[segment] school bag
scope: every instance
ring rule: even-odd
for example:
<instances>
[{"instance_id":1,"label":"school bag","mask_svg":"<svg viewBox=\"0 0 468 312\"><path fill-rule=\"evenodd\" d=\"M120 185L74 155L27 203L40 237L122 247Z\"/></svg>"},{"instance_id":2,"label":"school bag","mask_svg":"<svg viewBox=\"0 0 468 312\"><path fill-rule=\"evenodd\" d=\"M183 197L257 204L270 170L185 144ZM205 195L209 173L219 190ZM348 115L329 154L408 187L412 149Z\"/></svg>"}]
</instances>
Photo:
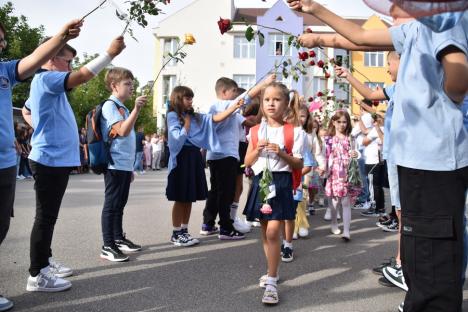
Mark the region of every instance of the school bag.
<instances>
[{"instance_id":1,"label":"school bag","mask_svg":"<svg viewBox=\"0 0 468 312\"><path fill-rule=\"evenodd\" d=\"M86 132L86 140L88 147L88 153L89 165L92 171L97 175L104 173L107 169L109 164L114 164L110 153L110 148L112 141L116 136L113 132L109 133L109 140L105 143L101 130L101 118L103 105L108 101L112 101L118 110L120 106L114 101L107 98L86 114L86 122L85 126Z\"/></svg>"},{"instance_id":2,"label":"school bag","mask_svg":"<svg viewBox=\"0 0 468 312\"><path fill-rule=\"evenodd\" d=\"M283 127L283 131L285 147L287 154L292 155L292 150L294 142L294 126L288 123L284 123ZM301 185L302 175L302 169L292 169L292 181L293 193L295 193L297 188ZM258 133L260 125L258 124L250 129L251 139L254 148L256 148L258 140Z\"/></svg>"}]
</instances>

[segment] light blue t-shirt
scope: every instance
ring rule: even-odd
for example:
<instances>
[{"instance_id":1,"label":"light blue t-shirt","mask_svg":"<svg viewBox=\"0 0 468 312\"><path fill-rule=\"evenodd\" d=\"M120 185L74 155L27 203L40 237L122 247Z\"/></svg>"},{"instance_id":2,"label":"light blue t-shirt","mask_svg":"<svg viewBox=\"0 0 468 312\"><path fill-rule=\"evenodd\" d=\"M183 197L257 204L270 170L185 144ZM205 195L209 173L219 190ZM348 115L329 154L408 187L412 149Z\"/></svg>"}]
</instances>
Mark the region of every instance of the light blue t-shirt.
<instances>
[{"instance_id":1,"label":"light blue t-shirt","mask_svg":"<svg viewBox=\"0 0 468 312\"><path fill-rule=\"evenodd\" d=\"M468 132L463 123L463 116L461 105L453 103L443 90L444 72L441 62L437 58L440 52L452 44L468 56L468 12L465 12L463 19L454 27L447 31L439 33L432 32L428 27L416 21L390 28L390 31L395 49L401 56L398 77L398 86L393 97L394 107L390 136L391 145L389 157L398 165L419 170L446 171L451 171L468 166Z\"/></svg>"},{"instance_id":2,"label":"light blue t-shirt","mask_svg":"<svg viewBox=\"0 0 468 312\"><path fill-rule=\"evenodd\" d=\"M124 137L118 136L112 140L110 148L110 153L113 163L108 165L108 169L127 171L133 171L135 158L136 143L135 132L133 128L129 135ZM113 125L121 121L126 120L129 116L129 111L115 96L111 95L109 100L104 103L102 108L101 125L101 131L105 142L109 142L109 133ZM119 107L118 109L116 106L116 102Z\"/></svg>"},{"instance_id":3,"label":"light blue t-shirt","mask_svg":"<svg viewBox=\"0 0 468 312\"><path fill-rule=\"evenodd\" d=\"M207 153L207 160L216 160L229 157L233 157L240 160L238 151L239 147L240 135L238 130L239 126L238 125L243 123L246 119L239 113L234 113L223 121L218 123L215 125L216 133L220 142L223 147L223 151L219 152L215 152L210 150ZM245 105L250 102L250 98L244 93L234 100L218 100L210 107L209 114L215 115L224 111L231 105L241 98L245 98Z\"/></svg>"},{"instance_id":4,"label":"light blue t-shirt","mask_svg":"<svg viewBox=\"0 0 468 312\"><path fill-rule=\"evenodd\" d=\"M462 105L463 119L464 125L466 130L468 131L468 96L465 96L464 101Z\"/></svg>"},{"instance_id":5,"label":"light blue t-shirt","mask_svg":"<svg viewBox=\"0 0 468 312\"><path fill-rule=\"evenodd\" d=\"M14 143L15 139L13 121L12 94L12 89L14 85L18 83L17 76L17 67L20 60L13 60L15 61L4 62L0 62L0 169L12 167L16 165L16 152Z\"/></svg>"},{"instance_id":6,"label":"light blue t-shirt","mask_svg":"<svg viewBox=\"0 0 468 312\"><path fill-rule=\"evenodd\" d=\"M391 160L387 157L389 156L390 138L391 122L394 108L393 97L395 90L395 84L392 85L384 88L383 90L388 102L387 109L385 114L384 125L384 129L385 137L383 142L382 153L382 158L385 160Z\"/></svg>"},{"instance_id":7,"label":"light blue t-shirt","mask_svg":"<svg viewBox=\"0 0 468 312\"><path fill-rule=\"evenodd\" d=\"M34 77L31 83L30 96L24 106L31 111L31 115L34 131L31 140L32 148L28 158L45 166L56 167L72 167L80 165L79 142L79 137L77 125L75 117L66 95L66 82L70 73L66 72L40 70Z\"/></svg>"}]
</instances>

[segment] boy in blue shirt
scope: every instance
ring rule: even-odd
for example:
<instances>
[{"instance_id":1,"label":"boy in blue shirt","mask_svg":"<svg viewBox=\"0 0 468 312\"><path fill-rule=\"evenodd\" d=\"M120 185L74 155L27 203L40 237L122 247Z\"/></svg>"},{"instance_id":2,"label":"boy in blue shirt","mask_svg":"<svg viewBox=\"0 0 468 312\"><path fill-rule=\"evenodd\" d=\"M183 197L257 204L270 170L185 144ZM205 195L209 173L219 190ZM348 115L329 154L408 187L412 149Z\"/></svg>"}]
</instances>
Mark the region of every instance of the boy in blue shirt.
<instances>
[{"instance_id":1,"label":"boy in blue shirt","mask_svg":"<svg viewBox=\"0 0 468 312\"><path fill-rule=\"evenodd\" d=\"M404 277L409 289L404 304L400 305L400 311L461 311L462 299L463 217L468 180L468 132L463 124L463 115L460 104L468 91L468 39L466 31L468 27L468 11L451 29L438 33L417 21L381 30L364 30L359 26L343 19L311 0L288 0L291 8L312 14L333 28L356 45L394 48L401 56L398 84L394 94L394 109L391 129L389 154L398 166L402 212L402 229L401 254ZM392 5L390 12L397 13L403 10L396 5Z\"/></svg>"},{"instance_id":2,"label":"boy in blue shirt","mask_svg":"<svg viewBox=\"0 0 468 312\"><path fill-rule=\"evenodd\" d=\"M104 173L105 189L105 199L101 219L104 245L101 250L101 258L117 262L126 261L130 258L121 251L132 252L142 250L140 246L126 238L123 232L123 211L128 199L130 184L133 178L136 144L141 143L136 141L134 127L137 118L142 108L147 102L146 96L141 96L136 99L135 106L131 113L123 103L132 96L134 89L134 76L130 71L124 68L116 67L108 71L105 78L107 89L113 92L109 99L105 102L102 109L101 126L101 132L105 141L110 143L110 155L113 163L108 165L108 170Z\"/></svg>"},{"instance_id":3,"label":"boy in blue shirt","mask_svg":"<svg viewBox=\"0 0 468 312\"><path fill-rule=\"evenodd\" d=\"M10 223L10 218L13 214L13 208L15 192L16 176L16 159L15 140L13 124L12 93L13 86L25 80L34 74L36 70L66 44L66 42L78 36L81 28L82 24L79 20L73 20L65 25L58 34L53 37L47 42L39 46L34 52L20 60L16 60L0 62L0 156L0 200L0 244L2 243L8 231ZM7 46L7 32L4 26L0 22L0 54ZM0 311L5 311L13 307L13 303L0 295Z\"/></svg>"},{"instance_id":4,"label":"boy in blue shirt","mask_svg":"<svg viewBox=\"0 0 468 312\"><path fill-rule=\"evenodd\" d=\"M58 292L68 289L72 286L69 281L62 278L72 274L71 269L56 270L50 259L52 255L51 246L54 228L63 196L67 186L70 172L75 167L80 165L78 129L74 115L67 97L66 92L90 80L109 64L125 47L123 37L115 38L106 52L77 70L71 72L71 64L77 51L67 44L42 65L41 69L34 77L31 83L30 97L23 108L23 116L34 130L31 141L32 149L29 156L31 169L35 180L36 204L36 214L31 236L29 277L27 283L26 291Z\"/></svg>"}]
</instances>

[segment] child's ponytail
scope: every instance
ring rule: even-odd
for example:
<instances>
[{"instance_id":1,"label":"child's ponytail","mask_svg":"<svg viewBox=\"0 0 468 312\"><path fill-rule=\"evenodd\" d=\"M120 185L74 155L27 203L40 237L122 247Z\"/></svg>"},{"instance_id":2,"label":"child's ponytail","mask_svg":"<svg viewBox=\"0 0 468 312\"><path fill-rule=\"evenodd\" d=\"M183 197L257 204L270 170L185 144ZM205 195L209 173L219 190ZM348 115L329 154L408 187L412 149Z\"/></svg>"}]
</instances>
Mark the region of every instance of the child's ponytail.
<instances>
[{"instance_id":1,"label":"child's ponytail","mask_svg":"<svg viewBox=\"0 0 468 312\"><path fill-rule=\"evenodd\" d=\"M301 126L299 117L300 115L300 97L299 93L295 90L291 90L289 93L289 103L288 107L286 120L290 123L291 123L295 126Z\"/></svg>"}]
</instances>

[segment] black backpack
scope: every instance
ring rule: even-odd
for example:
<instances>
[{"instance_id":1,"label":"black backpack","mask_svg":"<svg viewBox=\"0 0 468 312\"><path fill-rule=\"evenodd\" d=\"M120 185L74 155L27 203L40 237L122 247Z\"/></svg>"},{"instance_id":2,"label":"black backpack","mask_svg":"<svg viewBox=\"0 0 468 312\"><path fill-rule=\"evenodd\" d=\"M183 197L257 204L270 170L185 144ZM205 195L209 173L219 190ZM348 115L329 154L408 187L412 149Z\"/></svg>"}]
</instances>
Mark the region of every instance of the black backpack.
<instances>
[{"instance_id":1,"label":"black backpack","mask_svg":"<svg viewBox=\"0 0 468 312\"><path fill-rule=\"evenodd\" d=\"M113 138L109 137L109 139L106 143L103 139L103 136L101 132L101 118L103 105L108 101L112 101L119 110L119 105L114 101L110 99L106 99L89 112L86 116L86 140L88 148L88 153L89 165L92 171L96 174L101 174L106 172L109 164L114 164L110 152L110 148Z\"/></svg>"}]
</instances>

